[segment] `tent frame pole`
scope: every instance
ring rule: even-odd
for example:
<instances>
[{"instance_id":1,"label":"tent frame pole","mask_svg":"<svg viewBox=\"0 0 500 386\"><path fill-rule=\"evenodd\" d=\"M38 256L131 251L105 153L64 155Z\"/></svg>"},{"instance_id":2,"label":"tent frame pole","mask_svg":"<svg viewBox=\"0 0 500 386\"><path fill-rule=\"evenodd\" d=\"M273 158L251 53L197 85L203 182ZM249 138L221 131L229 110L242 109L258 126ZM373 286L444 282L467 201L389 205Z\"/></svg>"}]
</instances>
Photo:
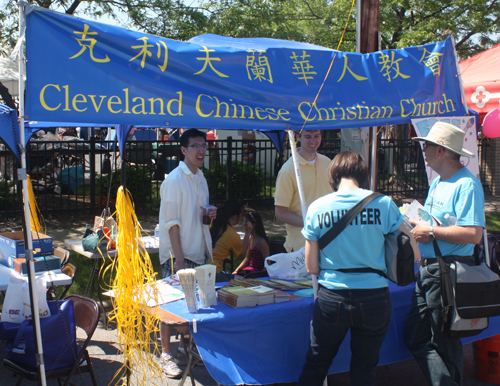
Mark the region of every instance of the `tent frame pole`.
<instances>
[{"instance_id":1,"label":"tent frame pole","mask_svg":"<svg viewBox=\"0 0 500 386\"><path fill-rule=\"evenodd\" d=\"M302 217L304 221L307 213L307 207L305 201L303 186L301 178L299 162L298 161L298 154L295 141L295 133L293 129L289 129L288 134L294 166L295 174L301 207ZM318 290L317 275L312 274L312 279L314 295L316 299Z\"/></svg>"},{"instance_id":2,"label":"tent frame pole","mask_svg":"<svg viewBox=\"0 0 500 386\"><path fill-rule=\"evenodd\" d=\"M24 80L24 64L25 60L24 49L24 44L21 44L19 51L19 108L20 142L19 146L21 151L21 169L18 170L18 179L22 180L23 190L25 224L26 258L28 269L28 277L32 316L35 328L34 333L35 344L37 353L36 358L39 382L42 386L46 386L46 379L42 340L39 311L38 310L38 295L36 289L36 278L34 266L33 251L33 244L31 228L30 212L30 208L28 196L28 189L25 140L25 110L24 91L25 87ZM19 33L20 39L24 39L25 17L25 2L19 2Z\"/></svg>"}]
</instances>

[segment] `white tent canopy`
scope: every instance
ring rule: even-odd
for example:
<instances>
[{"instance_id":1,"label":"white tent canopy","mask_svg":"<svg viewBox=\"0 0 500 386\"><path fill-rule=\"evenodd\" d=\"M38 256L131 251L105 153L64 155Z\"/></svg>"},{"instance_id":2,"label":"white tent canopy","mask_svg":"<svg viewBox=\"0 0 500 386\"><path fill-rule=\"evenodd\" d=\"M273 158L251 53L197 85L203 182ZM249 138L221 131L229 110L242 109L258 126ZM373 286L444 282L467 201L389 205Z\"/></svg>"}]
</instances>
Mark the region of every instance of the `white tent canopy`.
<instances>
[{"instance_id":1,"label":"white tent canopy","mask_svg":"<svg viewBox=\"0 0 500 386\"><path fill-rule=\"evenodd\" d=\"M9 91L12 96L18 96L19 92L18 93L19 87L18 82L19 76L18 65L17 61L13 61L7 58L0 57L0 81Z\"/></svg>"}]
</instances>

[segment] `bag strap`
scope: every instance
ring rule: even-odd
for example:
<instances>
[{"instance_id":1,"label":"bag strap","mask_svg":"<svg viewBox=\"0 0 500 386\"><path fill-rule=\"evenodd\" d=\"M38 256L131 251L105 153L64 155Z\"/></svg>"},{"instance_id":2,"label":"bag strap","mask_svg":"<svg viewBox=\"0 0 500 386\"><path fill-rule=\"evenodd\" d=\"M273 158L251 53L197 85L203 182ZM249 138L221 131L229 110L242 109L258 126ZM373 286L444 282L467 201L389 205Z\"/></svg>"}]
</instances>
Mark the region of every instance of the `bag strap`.
<instances>
[{"instance_id":1,"label":"bag strap","mask_svg":"<svg viewBox=\"0 0 500 386\"><path fill-rule=\"evenodd\" d=\"M18 347L20 342L24 337L24 332L30 320L25 320L19 324L19 327L14 340L11 345L9 343L9 345L5 347L5 351L10 351L14 348Z\"/></svg>"},{"instance_id":2,"label":"bag strap","mask_svg":"<svg viewBox=\"0 0 500 386\"><path fill-rule=\"evenodd\" d=\"M436 240L433 240L433 245L436 257L438 261L440 275L441 291L441 296L443 319L443 332L448 332L450 329L452 321L453 307L453 288L451 280L451 276L450 267L444 260Z\"/></svg>"},{"instance_id":3,"label":"bag strap","mask_svg":"<svg viewBox=\"0 0 500 386\"><path fill-rule=\"evenodd\" d=\"M338 271L348 273L375 273L387 279L388 279L387 275L383 271L368 267L364 267L362 268L356 268L340 269L336 269L336 271Z\"/></svg>"},{"instance_id":4,"label":"bag strap","mask_svg":"<svg viewBox=\"0 0 500 386\"><path fill-rule=\"evenodd\" d=\"M338 222L334 223L330 229L318 240L319 248L323 249L327 246L344 230L347 225L351 223L360 212L373 200L378 197L383 196L380 192L374 192L363 199L354 206L346 213L344 214Z\"/></svg>"}]
</instances>

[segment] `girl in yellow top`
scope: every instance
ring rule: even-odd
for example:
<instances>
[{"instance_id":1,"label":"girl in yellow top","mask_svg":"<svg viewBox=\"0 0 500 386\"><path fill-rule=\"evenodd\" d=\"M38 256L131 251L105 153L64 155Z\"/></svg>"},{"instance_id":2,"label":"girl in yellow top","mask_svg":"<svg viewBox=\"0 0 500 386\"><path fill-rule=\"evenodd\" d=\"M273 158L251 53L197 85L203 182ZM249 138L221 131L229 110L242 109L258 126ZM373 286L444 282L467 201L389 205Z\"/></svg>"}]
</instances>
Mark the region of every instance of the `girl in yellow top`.
<instances>
[{"instance_id":1,"label":"girl in yellow top","mask_svg":"<svg viewBox=\"0 0 500 386\"><path fill-rule=\"evenodd\" d=\"M250 236L253 226L251 222L245 222L244 226L245 234L243 241L233 227L242 221L244 207L242 202L229 198L222 207L217 210L217 217L213 222L210 231L212 239L213 251L213 263L216 267L217 276L216 281L229 281L231 276L223 274L222 269L223 261L232 254L234 258L243 258L248 250Z\"/></svg>"}]
</instances>

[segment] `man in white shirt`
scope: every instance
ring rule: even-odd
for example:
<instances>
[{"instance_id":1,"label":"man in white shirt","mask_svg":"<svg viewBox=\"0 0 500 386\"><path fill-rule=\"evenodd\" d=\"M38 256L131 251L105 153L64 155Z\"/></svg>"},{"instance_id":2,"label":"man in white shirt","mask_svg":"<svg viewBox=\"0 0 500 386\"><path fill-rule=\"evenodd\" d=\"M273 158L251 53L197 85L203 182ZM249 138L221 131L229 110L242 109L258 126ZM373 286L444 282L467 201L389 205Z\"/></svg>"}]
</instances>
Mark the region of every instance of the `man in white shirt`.
<instances>
[{"instance_id":1,"label":"man in white shirt","mask_svg":"<svg viewBox=\"0 0 500 386\"><path fill-rule=\"evenodd\" d=\"M205 178L199 167L203 166L207 148L205 133L195 129L191 129L184 132L180 139L181 151L184 158L180 163L167 177L162 184L160 191L161 197L161 202L159 218L159 237L160 243L159 252L164 278L181 269L192 268L204 264L211 260L212 247L211 238L208 225L202 225L202 207L207 206L208 194L208 186ZM170 342L172 327L160 323L160 336L162 347L162 368L167 377L178 378L182 373L178 366L185 364L185 357L182 347L174 358L171 353ZM179 333L189 334L188 328L178 328ZM215 209L208 214L213 220L216 216Z\"/></svg>"}]
</instances>

